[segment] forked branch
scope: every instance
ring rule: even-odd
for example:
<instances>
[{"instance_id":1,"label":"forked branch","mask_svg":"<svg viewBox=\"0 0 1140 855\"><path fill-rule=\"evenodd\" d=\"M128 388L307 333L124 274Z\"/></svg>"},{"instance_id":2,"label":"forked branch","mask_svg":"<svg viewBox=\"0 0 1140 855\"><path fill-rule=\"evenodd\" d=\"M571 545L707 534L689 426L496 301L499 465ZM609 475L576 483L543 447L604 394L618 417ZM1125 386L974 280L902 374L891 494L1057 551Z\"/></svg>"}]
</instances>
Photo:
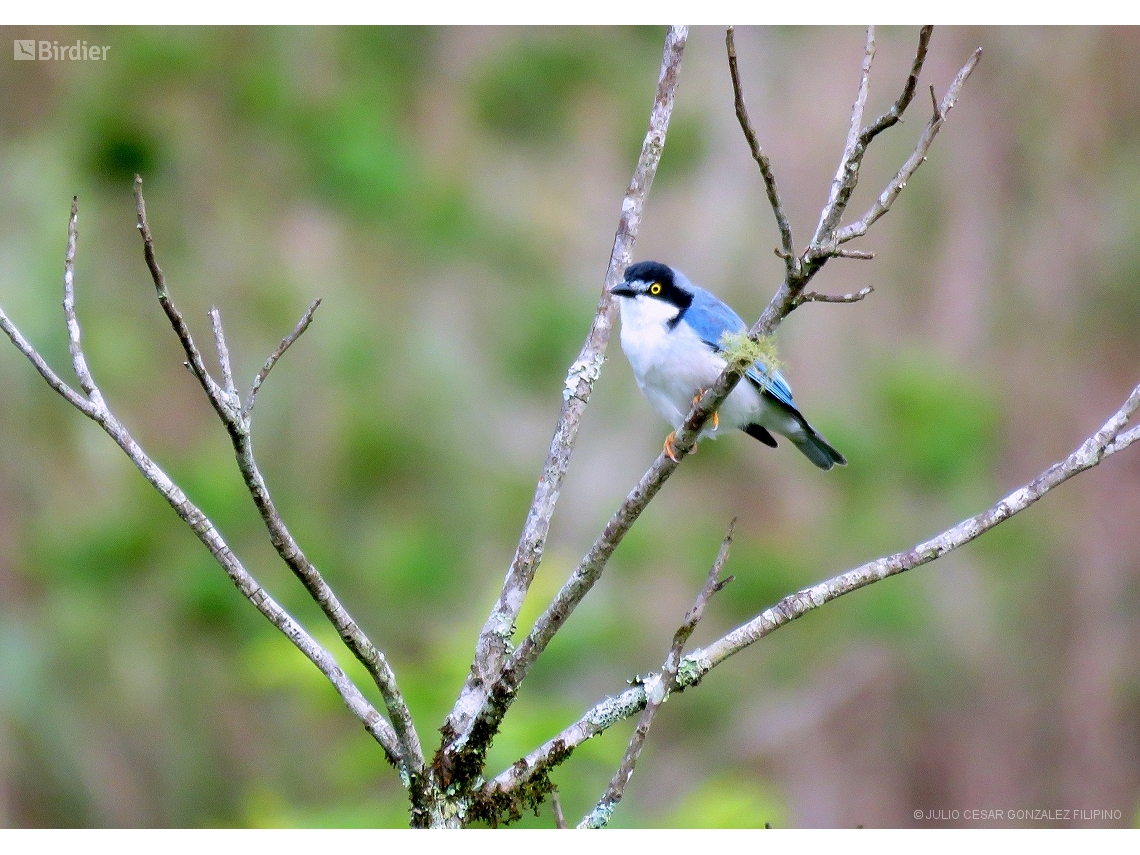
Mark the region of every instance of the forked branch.
<instances>
[{"instance_id":1,"label":"forked branch","mask_svg":"<svg viewBox=\"0 0 1140 855\"><path fill-rule=\"evenodd\" d=\"M346 705L382 747L392 764L407 767L406 751L396 731L368 701L339 666L332 655L312 638L262 587L233 552L213 523L145 452L109 408L90 371L82 345L81 330L75 311L74 263L77 240L78 203L73 199L64 274L64 312L73 367L86 394L80 395L61 379L0 309L0 326L17 348L28 358L48 384L77 409L97 423L123 451L207 548L238 590L313 663L332 684ZM143 217L141 223L148 262L168 315L178 331L181 315L169 300L160 268L154 260L153 245ZM209 377L198 353L196 362L204 388L221 391ZM185 324L181 323L180 337L197 354Z\"/></svg>"},{"instance_id":2,"label":"forked branch","mask_svg":"<svg viewBox=\"0 0 1140 855\"><path fill-rule=\"evenodd\" d=\"M239 469L276 550L320 607L353 655L366 667L382 696L393 722L400 746L399 755L408 779L422 775L424 763L421 745L405 701L397 686L395 675L384 655L371 641L348 612L292 535L276 508L253 453L251 433L251 415L256 393L279 358L309 327L320 300L314 301L291 333L283 339L254 379L244 407L234 387L229 355L219 314L215 308L210 315L225 385L219 386L210 375L182 315L170 296L164 274L158 264L154 242L147 220L141 177L136 176L134 188L138 226L144 242L144 252L160 303L183 347L189 364L230 435Z\"/></svg>"},{"instance_id":3,"label":"forked branch","mask_svg":"<svg viewBox=\"0 0 1140 855\"><path fill-rule=\"evenodd\" d=\"M602 828L607 825L616 807L622 798L655 717L665 701L675 689L684 647L703 615L706 607L711 598L733 580L732 575L723 580L720 576L727 561L736 522L733 518L704 585L674 636L671 648L660 673L644 685L646 692L646 703L622 761L603 797L579 824L579 828Z\"/></svg>"},{"instance_id":4,"label":"forked branch","mask_svg":"<svg viewBox=\"0 0 1140 855\"><path fill-rule=\"evenodd\" d=\"M702 428L742 378L743 369L729 365L719 379L699 397L674 438L674 448L680 455L677 461L662 451L611 518L587 554L495 677L492 672L473 670L465 691L473 688L459 702L448 726L457 728L445 735L457 749L465 744L465 734L477 729L483 744L493 736L527 674L557 632L600 577L616 547L683 458L691 451ZM786 278L748 334L754 341L772 333L785 316L805 300L799 300L807 284L829 259L839 254L838 246L816 247L817 239L838 221L858 180L858 166L867 147L859 141L874 49L874 29L869 28L860 86L853 110L847 145L828 204L821 218L821 228L796 265L788 265ZM929 33L924 31L902 95L894 103L899 115L911 101L917 77L926 55ZM734 101L747 139L751 127L739 88L739 72L735 62L735 44L726 36L730 70L734 78ZM975 54L956 78L947 97L947 112L981 52ZM779 223L782 216L774 178L763 175ZM924 153L934 135L923 135L916 150ZM757 159L763 173L772 171L764 156ZM511 629L499 625L505 643ZM879 120L875 124L893 124L888 120Z\"/></svg>"},{"instance_id":5,"label":"forked branch","mask_svg":"<svg viewBox=\"0 0 1140 855\"><path fill-rule=\"evenodd\" d=\"M823 249L833 253L840 245L865 234L873 223L889 211L892 204L910 179L925 160L931 144L957 100L965 83L981 58L982 51L979 47L957 74L941 102L935 104L932 117L924 128L911 155L873 204L858 221L835 231ZM931 86L932 99L935 92Z\"/></svg>"},{"instance_id":6,"label":"forked branch","mask_svg":"<svg viewBox=\"0 0 1140 855\"><path fill-rule=\"evenodd\" d=\"M677 671L677 692L695 685L716 666L790 622L842 596L886 578L920 567L970 542L1030 506L1069 479L1100 464L1105 459L1140 440L1140 425L1131 424L1140 403L1140 384L1103 426L1066 457L986 510L905 551L873 560L788 596L714 642L684 657ZM490 781L484 789L486 798L502 798L568 759L581 744L644 710L661 674L647 676L616 696L604 699L567 728Z\"/></svg>"},{"instance_id":7,"label":"forked branch","mask_svg":"<svg viewBox=\"0 0 1140 855\"><path fill-rule=\"evenodd\" d=\"M491 695L502 687L502 676L515 623L540 562L553 515L581 421L594 384L599 375L615 317L610 291L620 282L631 257L645 205L664 147L687 35L687 27L671 27L666 36L655 99L638 163L623 201L605 281L595 316L581 352L570 368L563 387L563 405L546 460L502 591L480 634L471 671L444 728L445 742L441 758L441 773L449 780L460 751L465 751L477 762L464 764L472 772L482 764L478 761L511 700L501 694L493 705ZM478 740L467 742L477 721L483 722Z\"/></svg>"}]
</instances>

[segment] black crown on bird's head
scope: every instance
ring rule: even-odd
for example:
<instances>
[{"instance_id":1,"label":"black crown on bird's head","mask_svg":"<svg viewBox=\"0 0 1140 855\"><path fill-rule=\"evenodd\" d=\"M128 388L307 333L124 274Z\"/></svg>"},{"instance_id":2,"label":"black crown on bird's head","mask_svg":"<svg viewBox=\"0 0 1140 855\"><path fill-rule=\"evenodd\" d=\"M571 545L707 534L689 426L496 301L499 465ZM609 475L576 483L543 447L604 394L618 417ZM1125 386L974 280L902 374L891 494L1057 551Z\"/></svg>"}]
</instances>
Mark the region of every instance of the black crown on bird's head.
<instances>
[{"instance_id":1,"label":"black crown on bird's head","mask_svg":"<svg viewBox=\"0 0 1140 855\"><path fill-rule=\"evenodd\" d=\"M611 291L614 296L631 298L642 296L660 300L675 306L683 311L691 305L694 297L691 285L684 276L667 265L654 261L643 261L629 266L626 270L623 282Z\"/></svg>"},{"instance_id":2,"label":"black crown on bird's head","mask_svg":"<svg viewBox=\"0 0 1140 855\"><path fill-rule=\"evenodd\" d=\"M642 261L631 265L626 268L624 279L625 283L640 282L648 283L657 282L661 283L663 287L675 285L675 276L672 268L662 263L655 261Z\"/></svg>"}]
</instances>

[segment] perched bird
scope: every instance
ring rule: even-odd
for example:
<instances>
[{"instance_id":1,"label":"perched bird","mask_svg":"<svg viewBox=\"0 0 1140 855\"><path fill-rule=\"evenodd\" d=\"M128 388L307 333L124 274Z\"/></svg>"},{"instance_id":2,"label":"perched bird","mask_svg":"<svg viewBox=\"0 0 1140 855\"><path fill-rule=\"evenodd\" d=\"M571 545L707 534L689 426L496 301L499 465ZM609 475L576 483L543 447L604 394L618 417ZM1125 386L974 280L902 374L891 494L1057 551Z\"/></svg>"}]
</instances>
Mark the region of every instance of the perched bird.
<instances>
[{"instance_id":1,"label":"perched bird","mask_svg":"<svg viewBox=\"0 0 1140 855\"><path fill-rule=\"evenodd\" d=\"M744 333L747 328L742 319L726 304L707 291L693 285L681 272L659 262L645 261L628 266L623 282L611 290L620 305L621 344L643 394L674 429L665 442L665 453L677 461L673 440L698 395L713 385L727 364L722 355L722 337L727 333ZM739 429L770 447L778 446L772 432L787 437L813 463L824 471L847 461L811 426L795 406L790 388L780 373L758 362L751 367L703 429L700 438L717 435L720 429Z\"/></svg>"}]
</instances>

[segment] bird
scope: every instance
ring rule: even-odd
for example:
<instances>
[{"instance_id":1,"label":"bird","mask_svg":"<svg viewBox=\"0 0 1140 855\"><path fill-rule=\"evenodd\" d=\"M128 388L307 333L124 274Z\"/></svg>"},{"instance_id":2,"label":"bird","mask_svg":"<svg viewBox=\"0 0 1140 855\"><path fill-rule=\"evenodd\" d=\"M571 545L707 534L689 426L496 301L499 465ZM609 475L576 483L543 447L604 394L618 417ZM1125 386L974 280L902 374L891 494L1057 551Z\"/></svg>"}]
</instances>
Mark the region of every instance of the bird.
<instances>
[{"instance_id":1,"label":"bird","mask_svg":"<svg viewBox=\"0 0 1140 855\"><path fill-rule=\"evenodd\" d=\"M620 309L620 341L639 387L654 408L674 429L665 440L664 452L676 462L675 435L700 394L712 386L727 365L721 340L726 333L745 333L748 327L736 312L713 294L692 284L680 271L658 261L643 261L628 266L623 281L611 289ZM847 462L843 455L816 431L798 410L787 382L780 372L756 361L707 423L698 438L715 437L723 429L738 429L770 447L778 447L773 433L787 437L814 465L825 471Z\"/></svg>"}]
</instances>

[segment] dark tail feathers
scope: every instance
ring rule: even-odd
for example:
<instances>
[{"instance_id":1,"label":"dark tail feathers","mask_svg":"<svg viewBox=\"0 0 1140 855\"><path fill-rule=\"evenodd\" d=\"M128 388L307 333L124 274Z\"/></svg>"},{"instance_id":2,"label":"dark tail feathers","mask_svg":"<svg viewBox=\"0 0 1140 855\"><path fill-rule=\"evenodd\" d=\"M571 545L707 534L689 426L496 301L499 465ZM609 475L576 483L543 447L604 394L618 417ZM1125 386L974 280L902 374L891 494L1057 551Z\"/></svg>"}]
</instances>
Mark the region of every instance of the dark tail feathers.
<instances>
[{"instance_id":1,"label":"dark tail feathers","mask_svg":"<svg viewBox=\"0 0 1140 855\"><path fill-rule=\"evenodd\" d=\"M798 420L802 426L803 432L797 436L793 435L788 437L797 448L815 465L823 470L830 470L835 465L846 465L847 461L843 455L833 447L800 416ZM767 429L756 423L744 427L744 432L766 445L777 448L777 441Z\"/></svg>"}]
</instances>

